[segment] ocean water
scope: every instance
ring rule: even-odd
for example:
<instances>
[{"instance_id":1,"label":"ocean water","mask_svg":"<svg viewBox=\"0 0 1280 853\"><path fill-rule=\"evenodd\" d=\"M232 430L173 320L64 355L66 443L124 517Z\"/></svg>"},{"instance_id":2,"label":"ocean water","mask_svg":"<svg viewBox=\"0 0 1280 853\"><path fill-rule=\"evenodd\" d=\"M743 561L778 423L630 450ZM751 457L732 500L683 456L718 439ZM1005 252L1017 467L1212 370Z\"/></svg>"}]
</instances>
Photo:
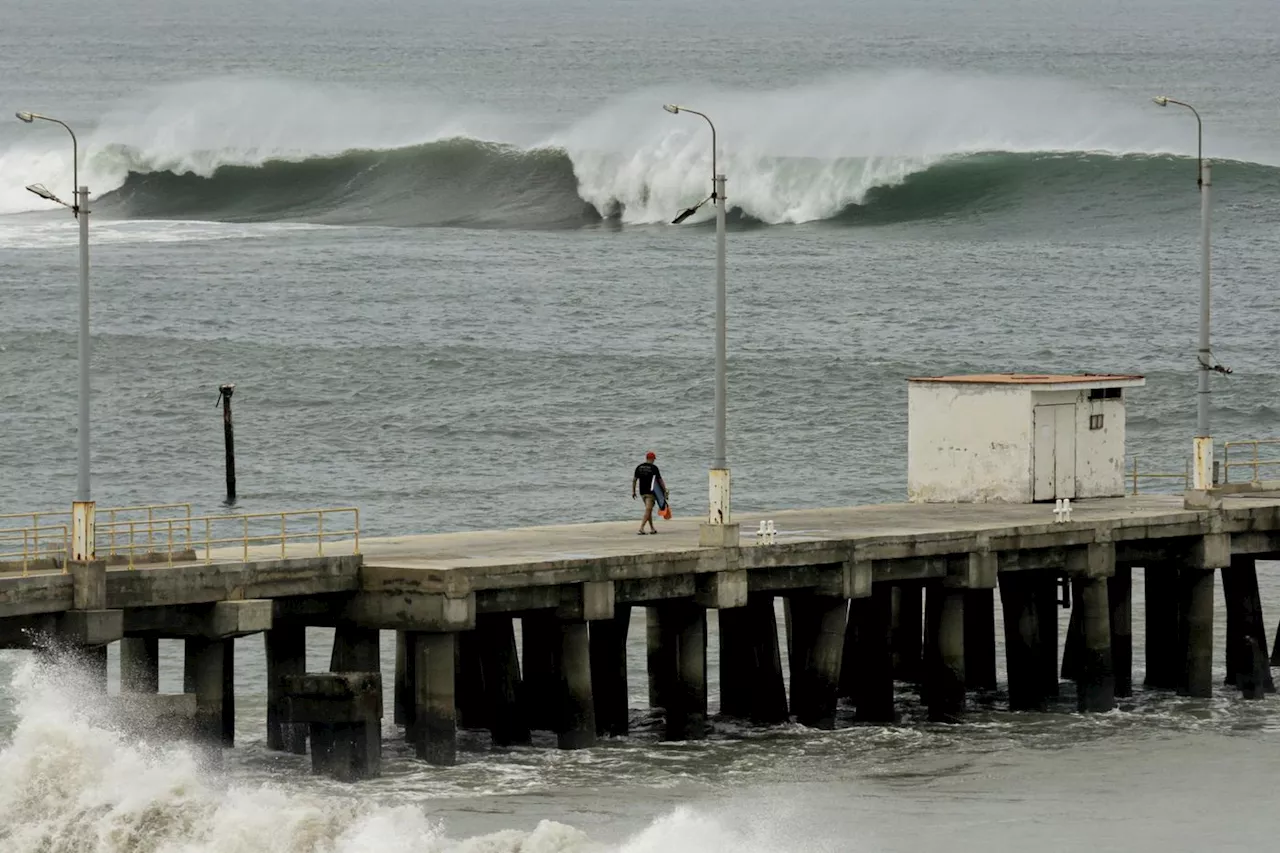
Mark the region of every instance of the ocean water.
<instances>
[{"instance_id":1,"label":"ocean water","mask_svg":"<svg viewBox=\"0 0 1280 853\"><path fill-rule=\"evenodd\" d=\"M698 513L711 447L714 236L709 216L674 227L668 219L709 192L710 134L700 118L661 111L672 100L712 115L729 184L729 456L740 510L901 500L905 495L906 377L947 372L1083 370L1145 373L1148 386L1129 395L1129 451L1143 470L1182 471L1194 423L1199 208L1194 117L1150 102L1160 93L1197 105L1214 169L1214 346L1232 376L1213 376L1213 426L1219 440L1277 436L1274 272L1280 259L1280 20L1269 0L907 2L478 0L468 4L270 0L213 4L0 0L0 108L46 112L73 125L93 202L93 489L100 506L189 500L200 513L222 509L219 383L234 381L241 511L357 504L368 535L628 518L630 469L653 448L682 515ZM998 695L960 727L922 725L912 693L900 696L907 726L751 732L720 723L706 744L661 744L645 714L640 616L632 629L634 737L579 754L538 748L499 754L469 733L458 769L422 768L393 739L385 778L351 787L310 778L304 761L262 749L262 672L256 639L239 644L239 747L221 772L117 735L70 678L33 669L24 653L0 654L0 850L11 851L437 851L1182 850L1267 848L1276 832L1268 788L1276 769L1274 703L1195 702L1142 692L1120 712L1087 719L1069 713L1007 715ZM73 184L69 137L53 124L0 123L0 513L66 506L76 478L76 228L69 215L21 189L39 181L65 197ZM1260 578L1269 620L1280 601L1273 565ZM165 683L177 690L178 647L164 650ZM324 666L326 632L313 631L311 653Z\"/></svg>"}]
</instances>

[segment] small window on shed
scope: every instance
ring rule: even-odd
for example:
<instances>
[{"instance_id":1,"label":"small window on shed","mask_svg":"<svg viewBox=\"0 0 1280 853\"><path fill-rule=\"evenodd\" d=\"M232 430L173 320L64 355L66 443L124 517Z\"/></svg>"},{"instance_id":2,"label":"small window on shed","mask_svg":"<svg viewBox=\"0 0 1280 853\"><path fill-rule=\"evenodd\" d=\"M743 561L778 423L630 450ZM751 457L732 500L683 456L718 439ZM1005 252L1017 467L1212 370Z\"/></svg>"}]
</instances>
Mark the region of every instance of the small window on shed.
<instances>
[{"instance_id":1,"label":"small window on shed","mask_svg":"<svg viewBox=\"0 0 1280 853\"><path fill-rule=\"evenodd\" d=\"M1106 388L1104 389L1091 389L1089 393L1089 400L1110 399L1122 398L1122 388Z\"/></svg>"},{"instance_id":2,"label":"small window on shed","mask_svg":"<svg viewBox=\"0 0 1280 853\"><path fill-rule=\"evenodd\" d=\"M1091 414L1089 420L1089 430L1099 430L1103 429L1104 423L1104 414L1099 413L1097 414Z\"/></svg>"}]
</instances>

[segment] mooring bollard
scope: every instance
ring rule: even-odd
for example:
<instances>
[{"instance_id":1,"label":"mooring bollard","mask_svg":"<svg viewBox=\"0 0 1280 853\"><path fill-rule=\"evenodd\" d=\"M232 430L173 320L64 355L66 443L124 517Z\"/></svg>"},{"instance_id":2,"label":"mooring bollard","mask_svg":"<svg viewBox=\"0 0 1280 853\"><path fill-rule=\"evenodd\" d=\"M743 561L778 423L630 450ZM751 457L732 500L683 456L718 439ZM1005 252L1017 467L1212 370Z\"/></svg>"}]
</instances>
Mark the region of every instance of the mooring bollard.
<instances>
[{"instance_id":1,"label":"mooring bollard","mask_svg":"<svg viewBox=\"0 0 1280 853\"><path fill-rule=\"evenodd\" d=\"M233 383L219 385L219 403L223 411L226 481L227 495L226 502L229 506L236 502L236 481L234 443L234 431L232 415L231 399L235 388Z\"/></svg>"}]
</instances>

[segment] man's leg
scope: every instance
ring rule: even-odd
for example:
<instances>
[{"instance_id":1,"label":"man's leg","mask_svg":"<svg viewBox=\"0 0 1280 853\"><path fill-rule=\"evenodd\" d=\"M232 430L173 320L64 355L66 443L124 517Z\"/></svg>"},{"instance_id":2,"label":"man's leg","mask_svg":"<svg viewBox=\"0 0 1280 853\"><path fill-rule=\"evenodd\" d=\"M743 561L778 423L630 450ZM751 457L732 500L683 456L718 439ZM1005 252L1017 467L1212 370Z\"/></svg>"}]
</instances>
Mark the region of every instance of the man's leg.
<instances>
[{"instance_id":1,"label":"man's leg","mask_svg":"<svg viewBox=\"0 0 1280 853\"><path fill-rule=\"evenodd\" d=\"M653 524L652 517L656 499L653 494L644 495L645 505L645 515L642 524L642 530L644 522L647 522L651 531L656 533L656 529Z\"/></svg>"}]
</instances>

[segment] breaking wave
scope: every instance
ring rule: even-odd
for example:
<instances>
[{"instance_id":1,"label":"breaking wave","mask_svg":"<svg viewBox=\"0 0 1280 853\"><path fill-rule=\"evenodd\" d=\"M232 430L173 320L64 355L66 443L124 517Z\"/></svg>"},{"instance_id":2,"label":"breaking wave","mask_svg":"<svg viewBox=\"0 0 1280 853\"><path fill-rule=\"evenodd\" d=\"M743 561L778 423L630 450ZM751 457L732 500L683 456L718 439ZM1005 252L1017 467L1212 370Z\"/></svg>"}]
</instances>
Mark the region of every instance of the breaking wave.
<instances>
[{"instance_id":1,"label":"breaking wave","mask_svg":"<svg viewBox=\"0 0 1280 853\"><path fill-rule=\"evenodd\" d=\"M416 226L566 228L614 218L627 223L660 223L710 192L710 146L706 126L696 117L666 115L657 94L624 97L565 127L548 131L513 118L485 116L440 105L373 105L365 98L292 84L214 81L163 92L155 103L122 107L102 119L87 142L83 170L104 214L114 217ZM969 78L906 72L836 80L781 92L689 93L717 116L730 208L738 218L768 224L824 221L866 224L932 219L1078 201L1081 209L1112 197L1140 210L1167 208L1170 188L1194 168L1181 126L1162 113L1057 82ZM29 138L0 154L0 212L31 210L38 201L13 188L39 179L51 186L70 183L69 165L56 150L32 148ZM1280 190L1280 169L1254 150L1228 150L1217 180L1264 196Z\"/></svg>"}]
</instances>

